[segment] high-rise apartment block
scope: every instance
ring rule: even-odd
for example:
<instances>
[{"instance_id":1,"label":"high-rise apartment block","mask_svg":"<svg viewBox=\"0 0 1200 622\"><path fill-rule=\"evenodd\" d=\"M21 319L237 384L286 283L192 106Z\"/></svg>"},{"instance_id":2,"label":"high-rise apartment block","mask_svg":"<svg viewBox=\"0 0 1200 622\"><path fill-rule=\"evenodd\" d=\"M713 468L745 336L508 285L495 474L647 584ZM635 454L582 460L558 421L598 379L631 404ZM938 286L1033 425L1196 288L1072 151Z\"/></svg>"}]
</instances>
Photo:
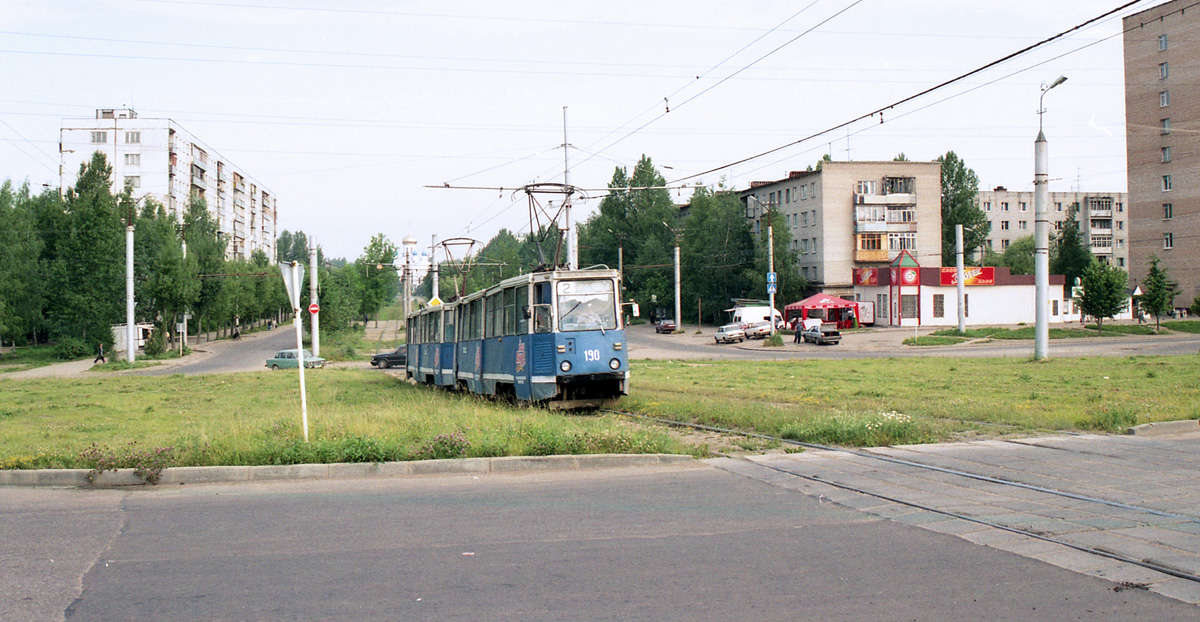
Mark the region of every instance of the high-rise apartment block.
<instances>
[{"instance_id":1,"label":"high-rise apartment block","mask_svg":"<svg viewBox=\"0 0 1200 622\"><path fill-rule=\"evenodd\" d=\"M142 119L131 109L98 109L94 118L64 120L60 133L60 185L64 188L75 185L81 164L88 162L96 151L104 153L113 170L114 192L130 187L135 197L149 196L162 203L169 212L179 218L193 197L203 199L218 222L219 234L227 243L227 257L249 258L255 250L262 250L274 262L277 214L274 194L170 119Z\"/></svg>"},{"instance_id":2,"label":"high-rise apartment block","mask_svg":"<svg viewBox=\"0 0 1200 622\"><path fill-rule=\"evenodd\" d=\"M1188 307L1200 294L1200 11L1191 0L1174 0L1124 18L1124 55L1128 182L1130 217L1130 266L1131 288L1144 278L1152 255L1159 257L1171 279L1179 283L1181 294L1175 298L1175 307Z\"/></svg>"},{"instance_id":3,"label":"high-rise apartment block","mask_svg":"<svg viewBox=\"0 0 1200 622\"><path fill-rule=\"evenodd\" d=\"M1049 192L1047 212L1056 232L1062 229L1067 217L1074 209L1084 243L1090 245L1090 250L1099 260L1129 270L1128 198L1126 193L1064 192ZM993 190L978 192L978 205L992 225L985 244L997 253L1003 253L1013 241L1034 234L1034 191L1010 191L1003 187L998 187Z\"/></svg>"},{"instance_id":4,"label":"high-rise apartment block","mask_svg":"<svg viewBox=\"0 0 1200 622\"><path fill-rule=\"evenodd\" d=\"M763 230L766 210L779 210L792 239L791 246L798 256L801 275L824 292L844 297L853 297L853 272L855 268L884 267L905 250L926 267L941 267L941 190L940 163L903 161L859 162L824 161L817 171L797 171L778 181L755 182L739 195L746 204L746 215L757 233Z\"/></svg>"}]
</instances>

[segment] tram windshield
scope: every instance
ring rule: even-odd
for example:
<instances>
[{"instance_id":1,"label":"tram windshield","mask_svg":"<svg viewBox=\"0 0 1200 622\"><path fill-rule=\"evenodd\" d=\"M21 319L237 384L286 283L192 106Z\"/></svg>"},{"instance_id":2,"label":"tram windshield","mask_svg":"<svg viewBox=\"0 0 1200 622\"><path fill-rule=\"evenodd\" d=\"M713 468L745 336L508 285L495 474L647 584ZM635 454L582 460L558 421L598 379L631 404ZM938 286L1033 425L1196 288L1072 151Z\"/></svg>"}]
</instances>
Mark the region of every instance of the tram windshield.
<instances>
[{"instance_id":1,"label":"tram windshield","mask_svg":"<svg viewBox=\"0 0 1200 622\"><path fill-rule=\"evenodd\" d=\"M557 283L559 322L559 331L600 330L617 329L616 303L613 280L568 280Z\"/></svg>"}]
</instances>

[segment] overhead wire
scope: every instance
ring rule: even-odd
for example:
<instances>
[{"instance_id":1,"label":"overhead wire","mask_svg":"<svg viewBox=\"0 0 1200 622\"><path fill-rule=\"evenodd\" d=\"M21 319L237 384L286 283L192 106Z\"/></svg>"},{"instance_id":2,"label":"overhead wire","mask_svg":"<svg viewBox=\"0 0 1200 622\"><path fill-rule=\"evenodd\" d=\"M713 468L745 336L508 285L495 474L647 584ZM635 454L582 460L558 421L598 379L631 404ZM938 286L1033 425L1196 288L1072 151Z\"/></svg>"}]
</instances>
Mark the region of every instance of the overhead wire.
<instances>
[{"instance_id":1,"label":"overhead wire","mask_svg":"<svg viewBox=\"0 0 1200 622\"><path fill-rule=\"evenodd\" d=\"M1083 22L1077 25L950 79L884 106L837 124L826 129L774 148L707 170L673 180L673 182L685 181L751 161L796 145L804 143L859 122L879 115L882 123L884 113L897 107L957 83L1057 40L1099 21L1144 1L1145 0L1131 0L1118 7Z\"/></svg>"}]
</instances>

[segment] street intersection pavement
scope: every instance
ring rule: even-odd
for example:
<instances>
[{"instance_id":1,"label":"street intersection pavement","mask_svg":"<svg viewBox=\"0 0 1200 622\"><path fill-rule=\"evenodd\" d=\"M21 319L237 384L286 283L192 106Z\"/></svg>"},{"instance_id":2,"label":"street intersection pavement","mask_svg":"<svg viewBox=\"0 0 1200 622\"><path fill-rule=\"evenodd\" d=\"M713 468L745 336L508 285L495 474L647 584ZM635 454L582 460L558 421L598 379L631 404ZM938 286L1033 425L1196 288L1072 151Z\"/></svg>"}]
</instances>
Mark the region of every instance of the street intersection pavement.
<instances>
[{"instance_id":1,"label":"street intersection pavement","mask_svg":"<svg viewBox=\"0 0 1200 622\"><path fill-rule=\"evenodd\" d=\"M947 534L1117 583L1124 588L1145 589L1193 604L1200 604L1200 467L1200 432L1147 436L1064 435L1015 440L1001 440L878 448L856 453L824 450L712 460L715 466L877 516ZM1110 554L1172 571L1167 573L1104 556ZM971 479L948 471L965 472L988 479ZM941 468L933 471L904 463L917 463ZM894 458L900 461L881 461L862 454ZM1041 538L1010 531L1006 527L1037 534ZM947 514L963 515L979 522L955 518ZM780 471L808 476L801 479ZM779 470L767 470L755 465L771 466ZM1181 578L1172 572L1198 579Z\"/></svg>"}]
</instances>

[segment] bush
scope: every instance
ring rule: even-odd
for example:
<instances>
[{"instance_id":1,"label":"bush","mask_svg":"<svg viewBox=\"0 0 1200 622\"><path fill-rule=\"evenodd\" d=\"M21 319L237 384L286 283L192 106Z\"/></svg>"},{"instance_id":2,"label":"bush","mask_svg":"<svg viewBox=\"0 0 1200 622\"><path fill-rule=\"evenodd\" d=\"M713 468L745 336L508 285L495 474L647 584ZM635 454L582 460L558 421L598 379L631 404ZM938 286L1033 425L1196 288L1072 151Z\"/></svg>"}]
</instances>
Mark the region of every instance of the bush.
<instances>
[{"instance_id":1,"label":"bush","mask_svg":"<svg viewBox=\"0 0 1200 622\"><path fill-rule=\"evenodd\" d=\"M75 360L85 358L90 355L92 351L83 340L72 337L63 337L57 341L54 350L54 354L57 359L66 360Z\"/></svg>"},{"instance_id":2,"label":"bush","mask_svg":"<svg viewBox=\"0 0 1200 622\"><path fill-rule=\"evenodd\" d=\"M153 331L150 338L145 342L144 351L147 356L161 356L166 350L166 345L165 336L162 331Z\"/></svg>"}]
</instances>

